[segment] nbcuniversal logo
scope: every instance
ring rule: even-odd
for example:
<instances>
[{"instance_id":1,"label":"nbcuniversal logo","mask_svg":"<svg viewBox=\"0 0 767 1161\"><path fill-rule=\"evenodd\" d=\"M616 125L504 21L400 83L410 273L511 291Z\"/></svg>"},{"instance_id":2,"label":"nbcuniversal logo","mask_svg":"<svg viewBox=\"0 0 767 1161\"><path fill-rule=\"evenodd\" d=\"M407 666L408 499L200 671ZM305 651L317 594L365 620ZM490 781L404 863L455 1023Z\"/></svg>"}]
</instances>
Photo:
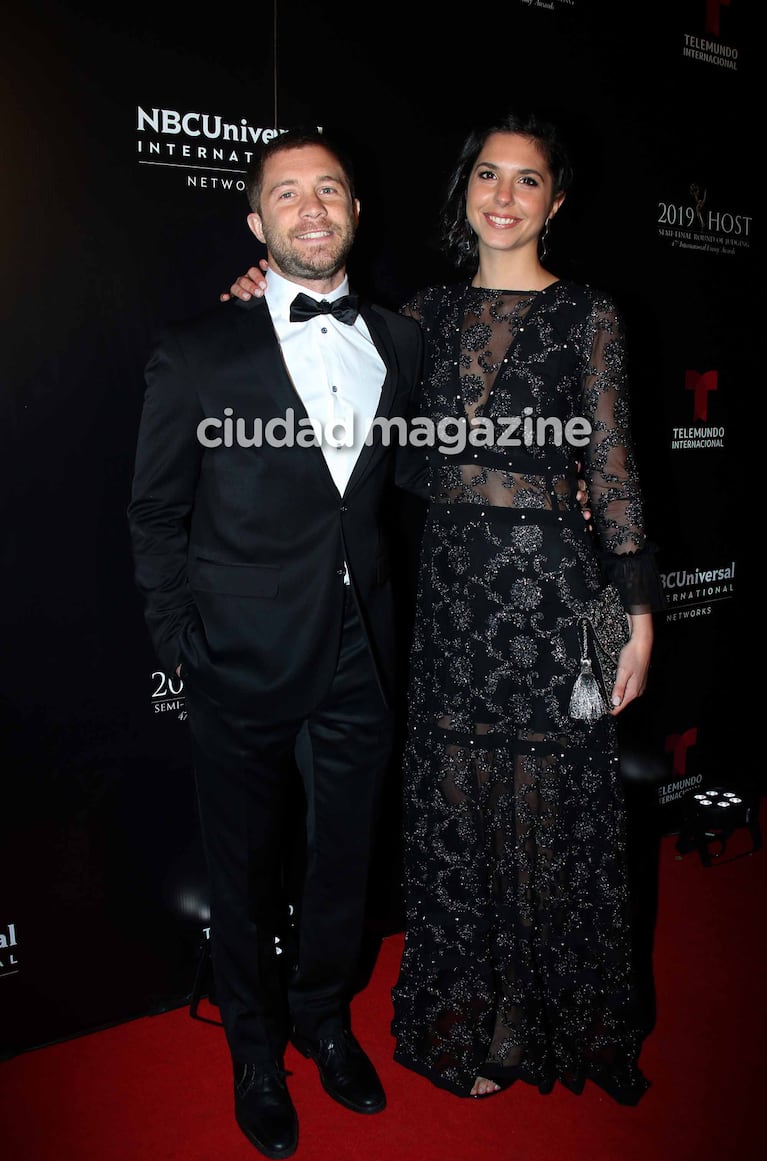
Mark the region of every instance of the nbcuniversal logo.
<instances>
[{"instance_id":1,"label":"nbcuniversal logo","mask_svg":"<svg viewBox=\"0 0 767 1161\"><path fill-rule=\"evenodd\" d=\"M200 111L138 105L136 109L136 146L140 165L182 170L188 187L244 192L245 188L244 176L258 149L287 130L282 128L254 125L245 117L229 120L219 114Z\"/></svg>"},{"instance_id":2,"label":"nbcuniversal logo","mask_svg":"<svg viewBox=\"0 0 767 1161\"><path fill-rule=\"evenodd\" d=\"M19 971L18 954L18 943L15 923L8 923L4 928L0 929L0 978L15 974Z\"/></svg>"}]
</instances>

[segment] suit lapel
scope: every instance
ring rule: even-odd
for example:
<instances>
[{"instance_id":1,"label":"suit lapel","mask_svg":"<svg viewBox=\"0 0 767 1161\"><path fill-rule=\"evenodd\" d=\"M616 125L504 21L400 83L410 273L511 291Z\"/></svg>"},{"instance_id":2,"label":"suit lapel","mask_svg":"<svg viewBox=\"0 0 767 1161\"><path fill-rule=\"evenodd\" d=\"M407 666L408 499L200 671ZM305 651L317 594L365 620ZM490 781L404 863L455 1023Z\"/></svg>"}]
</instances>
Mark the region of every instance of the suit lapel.
<instances>
[{"instance_id":1,"label":"suit lapel","mask_svg":"<svg viewBox=\"0 0 767 1161\"><path fill-rule=\"evenodd\" d=\"M241 309L237 313L237 325L245 356L253 368L254 378L274 401L273 417L283 417L290 408L294 412L297 433L299 429L299 420L308 418L305 407L289 375L271 319L265 299L254 298L247 302L237 299L234 304ZM310 445L299 449L303 455L312 457L318 474L331 490L334 498L338 499L338 490L326 463L322 448L318 445Z\"/></svg>"},{"instance_id":2,"label":"suit lapel","mask_svg":"<svg viewBox=\"0 0 767 1161\"><path fill-rule=\"evenodd\" d=\"M396 394L398 362L396 352L389 330L382 318L369 303L363 301L360 306L360 313L367 326L373 341L385 365L386 372L376 413L376 418L388 417ZM356 462L346 489L347 494L360 483L374 462L388 450L383 446L379 430L372 440L364 443Z\"/></svg>"},{"instance_id":3,"label":"suit lapel","mask_svg":"<svg viewBox=\"0 0 767 1161\"><path fill-rule=\"evenodd\" d=\"M306 411L300 398L293 385L286 367L266 303L264 299L252 299L247 302L237 299L234 304L236 311L236 318L245 356L252 365L257 382L263 386L264 392L274 398L274 415L284 415L288 408L293 408L297 413L297 417L306 417Z\"/></svg>"}]
</instances>

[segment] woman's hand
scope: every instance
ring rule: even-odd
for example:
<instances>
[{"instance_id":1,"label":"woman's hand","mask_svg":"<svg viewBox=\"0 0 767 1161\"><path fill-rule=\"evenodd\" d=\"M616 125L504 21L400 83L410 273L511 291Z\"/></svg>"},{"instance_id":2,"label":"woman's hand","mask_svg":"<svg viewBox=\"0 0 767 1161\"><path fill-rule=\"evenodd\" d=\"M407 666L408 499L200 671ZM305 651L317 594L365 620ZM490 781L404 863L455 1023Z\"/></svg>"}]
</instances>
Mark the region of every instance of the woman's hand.
<instances>
[{"instance_id":1,"label":"woman's hand","mask_svg":"<svg viewBox=\"0 0 767 1161\"><path fill-rule=\"evenodd\" d=\"M266 287L266 281L264 277L269 268L266 259L261 259L258 267L250 267L246 274L239 277L232 285L229 293L221 293L220 298L221 303L229 301L233 295L244 301L249 301L252 296L262 297Z\"/></svg>"},{"instance_id":2,"label":"woman's hand","mask_svg":"<svg viewBox=\"0 0 767 1161\"><path fill-rule=\"evenodd\" d=\"M583 463L579 461L575 464L578 472L576 499L581 508L581 513L588 527L592 529L592 514L589 504L589 497L586 480L583 477Z\"/></svg>"},{"instance_id":3,"label":"woman's hand","mask_svg":"<svg viewBox=\"0 0 767 1161\"><path fill-rule=\"evenodd\" d=\"M590 508L588 505L589 497L585 480L578 478L578 488L576 494L576 499L581 508L581 513L589 528L591 527L592 515Z\"/></svg>"},{"instance_id":4,"label":"woman's hand","mask_svg":"<svg viewBox=\"0 0 767 1161\"><path fill-rule=\"evenodd\" d=\"M630 702L641 696L646 687L653 641L653 613L629 615L631 637L620 653L616 680L611 697L612 705L611 716L616 716L623 711Z\"/></svg>"}]
</instances>

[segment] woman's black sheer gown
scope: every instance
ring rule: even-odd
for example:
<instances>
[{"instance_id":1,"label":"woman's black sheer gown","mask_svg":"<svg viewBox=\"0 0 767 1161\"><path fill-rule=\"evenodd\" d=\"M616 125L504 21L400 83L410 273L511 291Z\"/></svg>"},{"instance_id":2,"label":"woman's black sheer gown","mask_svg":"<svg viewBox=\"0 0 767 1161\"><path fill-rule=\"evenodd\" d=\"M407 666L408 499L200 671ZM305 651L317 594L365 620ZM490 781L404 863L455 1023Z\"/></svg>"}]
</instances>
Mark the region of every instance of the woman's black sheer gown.
<instances>
[{"instance_id":1,"label":"woman's black sheer gown","mask_svg":"<svg viewBox=\"0 0 767 1161\"><path fill-rule=\"evenodd\" d=\"M393 996L397 1061L446 1089L467 1097L478 1074L505 1084L519 1078L547 1092L558 1081L577 1093L589 1078L622 1103L635 1104L649 1085L638 1066L642 1037L633 981L624 815L615 722L608 714L591 725L569 717L569 699L581 658L574 610L607 581L617 584L627 611L639 614L664 607L653 553L644 536L641 496L631 444L625 345L620 317L609 297L560 280L541 292L492 291L463 284L426 289L403 310L421 322L428 356L418 416L438 421L477 420L463 451L456 422L442 424L444 450L428 449L430 499L422 543L409 695L409 722L404 767L406 925L404 954ZM575 497L579 472L586 478L595 531L588 530ZM565 423L582 417L592 429L584 444L573 447L563 437ZM539 446L537 420L557 420Z\"/></svg>"}]
</instances>

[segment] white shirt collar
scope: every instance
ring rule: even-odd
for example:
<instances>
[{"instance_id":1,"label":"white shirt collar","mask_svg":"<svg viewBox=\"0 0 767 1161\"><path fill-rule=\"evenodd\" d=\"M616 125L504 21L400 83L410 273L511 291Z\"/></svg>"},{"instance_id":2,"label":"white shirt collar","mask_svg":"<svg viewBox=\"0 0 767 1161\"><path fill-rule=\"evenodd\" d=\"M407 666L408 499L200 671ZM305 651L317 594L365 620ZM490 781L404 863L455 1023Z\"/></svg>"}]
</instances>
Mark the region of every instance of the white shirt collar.
<instances>
[{"instance_id":1,"label":"white shirt collar","mask_svg":"<svg viewBox=\"0 0 767 1161\"><path fill-rule=\"evenodd\" d=\"M266 275L267 287L265 294L270 313L273 318L288 318L291 304L298 293L304 293L318 301L324 299L331 301L349 293L349 285L348 276L344 277L341 283L331 292L324 294L298 284L290 280L270 269Z\"/></svg>"}]
</instances>

